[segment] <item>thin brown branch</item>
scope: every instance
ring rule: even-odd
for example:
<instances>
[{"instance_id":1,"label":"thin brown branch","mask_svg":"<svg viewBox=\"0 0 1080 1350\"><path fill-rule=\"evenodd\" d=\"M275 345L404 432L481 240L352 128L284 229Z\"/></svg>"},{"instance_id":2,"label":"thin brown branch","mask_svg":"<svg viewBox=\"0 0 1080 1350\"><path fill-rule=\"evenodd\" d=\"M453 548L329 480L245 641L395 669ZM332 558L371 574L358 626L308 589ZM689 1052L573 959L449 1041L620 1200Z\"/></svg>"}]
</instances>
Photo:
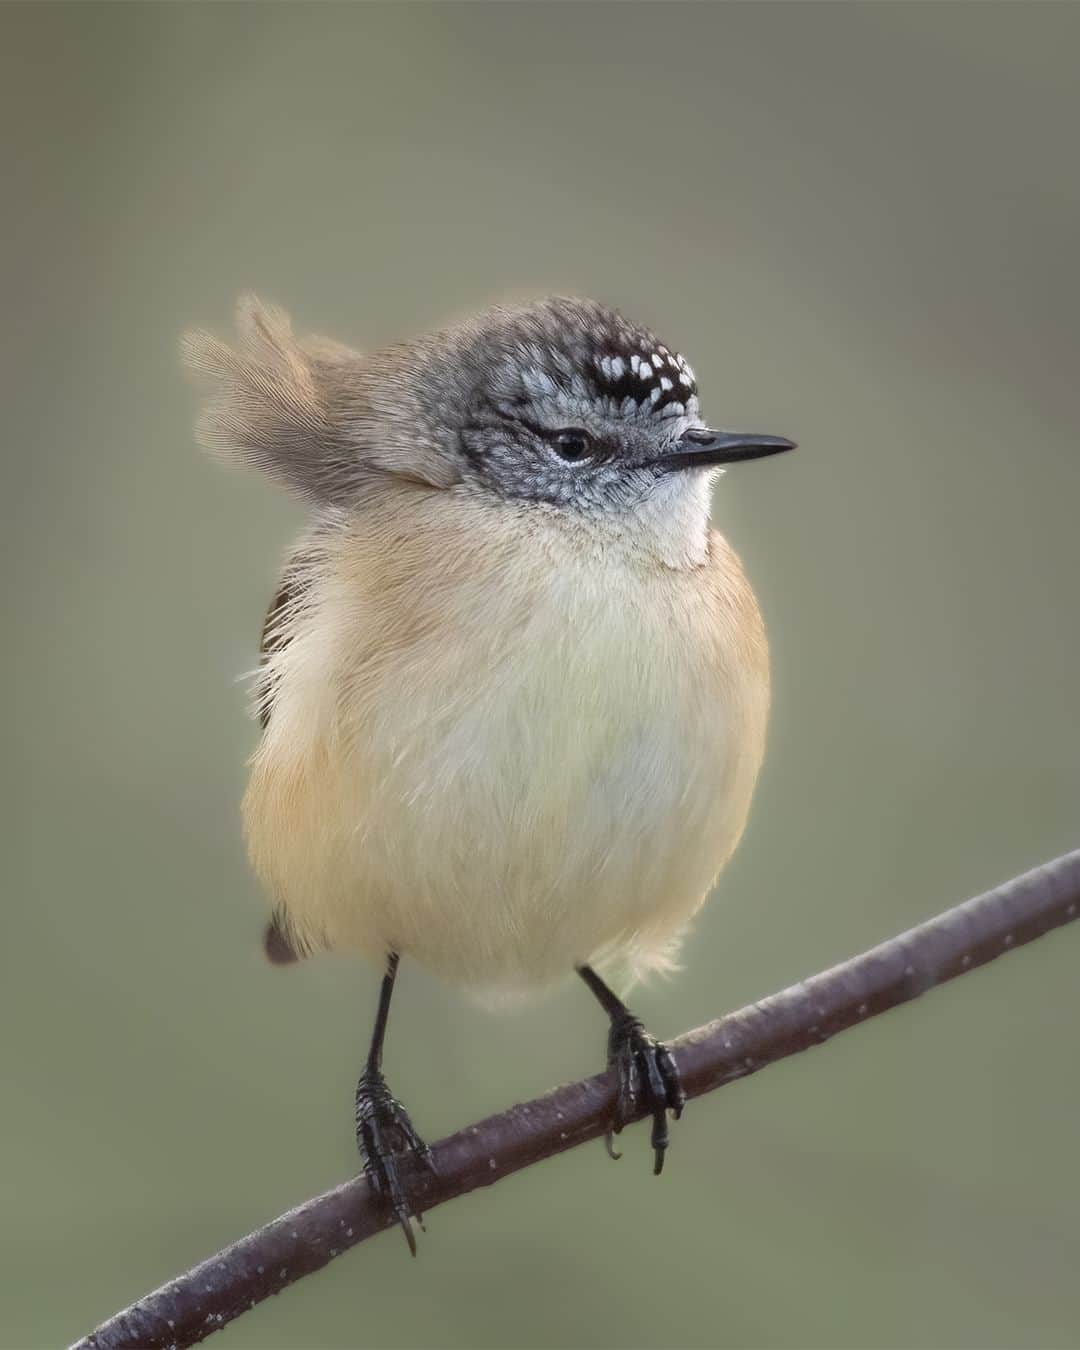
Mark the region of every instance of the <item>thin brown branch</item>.
<instances>
[{"instance_id":1,"label":"thin brown branch","mask_svg":"<svg viewBox=\"0 0 1080 1350\"><path fill-rule=\"evenodd\" d=\"M1080 916L1080 849L1037 868L807 980L678 1038L672 1046L688 1096L700 1095L806 1049L1034 939ZM74 1346L71 1350L153 1350L194 1345L250 1308L395 1222L363 1179L353 1179L293 1209L123 1310ZM606 1074L557 1089L465 1129L434 1146L439 1176L415 1175L411 1184L423 1211L604 1134L613 1098Z\"/></svg>"}]
</instances>

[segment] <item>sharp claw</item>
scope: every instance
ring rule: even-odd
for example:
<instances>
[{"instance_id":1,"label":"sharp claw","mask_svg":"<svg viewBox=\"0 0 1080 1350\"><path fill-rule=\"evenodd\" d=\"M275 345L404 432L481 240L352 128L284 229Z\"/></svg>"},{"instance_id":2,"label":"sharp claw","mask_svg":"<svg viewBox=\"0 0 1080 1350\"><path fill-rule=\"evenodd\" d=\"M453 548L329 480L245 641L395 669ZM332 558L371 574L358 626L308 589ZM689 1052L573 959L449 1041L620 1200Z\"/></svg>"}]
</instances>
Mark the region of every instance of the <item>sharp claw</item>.
<instances>
[{"instance_id":1,"label":"sharp claw","mask_svg":"<svg viewBox=\"0 0 1080 1350\"><path fill-rule=\"evenodd\" d=\"M623 1156L621 1152L615 1150L613 1141L614 1139L614 1133L611 1129L605 1133L604 1140L604 1144L608 1155L611 1159L616 1161L620 1160Z\"/></svg>"},{"instance_id":2,"label":"sharp claw","mask_svg":"<svg viewBox=\"0 0 1080 1350\"><path fill-rule=\"evenodd\" d=\"M412 1257L416 1259L417 1253L417 1246L414 1232L408 1216L399 1214L398 1221L406 1240Z\"/></svg>"},{"instance_id":3,"label":"sharp claw","mask_svg":"<svg viewBox=\"0 0 1080 1350\"><path fill-rule=\"evenodd\" d=\"M654 1151L654 1175L660 1175L663 1169L665 1154L669 1141L665 1106L660 1106L654 1111L653 1120L653 1125L650 1142Z\"/></svg>"},{"instance_id":4,"label":"sharp claw","mask_svg":"<svg viewBox=\"0 0 1080 1350\"><path fill-rule=\"evenodd\" d=\"M415 1258L417 1254L416 1241L412 1223L412 1212L405 1194L401 1186L396 1167L390 1157L383 1157L383 1165L386 1172L393 1211L409 1247L411 1255Z\"/></svg>"},{"instance_id":5,"label":"sharp claw","mask_svg":"<svg viewBox=\"0 0 1080 1350\"><path fill-rule=\"evenodd\" d=\"M415 1258L417 1254L416 1239L411 1218L416 1217L423 1229L422 1218L419 1214L414 1216L407 1199L402 1189L392 1162L387 1159L385 1163L390 1185L390 1194L392 1209L408 1245L411 1255Z\"/></svg>"},{"instance_id":6,"label":"sharp claw","mask_svg":"<svg viewBox=\"0 0 1080 1350\"><path fill-rule=\"evenodd\" d=\"M411 1154L436 1172L432 1152L418 1135L403 1108L389 1093L380 1076L365 1074L358 1088L357 1099L358 1142L362 1156L365 1175L373 1191L386 1202L403 1233L412 1256L418 1255L413 1220L424 1230L422 1214L411 1204L398 1172L397 1161L403 1154Z\"/></svg>"},{"instance_id":7,"label":"sharp claw","mask_svg":"<svg viewBox=\"0 0 1080 1350\"><path fill-rule=\"evenodd\" d=\"M654 1175L661 1175L669 1142L668 1109L676 1119L680 1118L686 1099L680 1083L677 1064L667 1047L651 1038L636 1019L629 1016L614 1023L609 1046L609 1062L616 1076L616 1092L611 1127L605 1137L605 1145L610 1157L618 1157L611 1140L633 1117L644 1106L652 1116L651 1144L654 1154Z\"/></svg>"}]
</instances>

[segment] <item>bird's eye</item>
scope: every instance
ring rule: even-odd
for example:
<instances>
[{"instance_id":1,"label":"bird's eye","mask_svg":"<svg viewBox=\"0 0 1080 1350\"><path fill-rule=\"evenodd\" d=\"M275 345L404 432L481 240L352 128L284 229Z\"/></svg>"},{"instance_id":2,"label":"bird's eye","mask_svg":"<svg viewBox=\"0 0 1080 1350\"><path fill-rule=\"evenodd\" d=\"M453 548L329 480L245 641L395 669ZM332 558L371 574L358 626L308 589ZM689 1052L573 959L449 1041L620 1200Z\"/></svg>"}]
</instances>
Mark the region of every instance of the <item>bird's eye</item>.
<instances>
[{"instance_id":1,"label":"bird's eye","mask_svg":"<svg viewBox=\"0 0 1080 1350\"><path fill-rule=\"evenodd\" d=\"M579 461L589 456L592 452L592 439L586 430L579 428L566 428L553 433L551 440L553 447L560 457L568 461Z\"/></svg>"}]
</instances>

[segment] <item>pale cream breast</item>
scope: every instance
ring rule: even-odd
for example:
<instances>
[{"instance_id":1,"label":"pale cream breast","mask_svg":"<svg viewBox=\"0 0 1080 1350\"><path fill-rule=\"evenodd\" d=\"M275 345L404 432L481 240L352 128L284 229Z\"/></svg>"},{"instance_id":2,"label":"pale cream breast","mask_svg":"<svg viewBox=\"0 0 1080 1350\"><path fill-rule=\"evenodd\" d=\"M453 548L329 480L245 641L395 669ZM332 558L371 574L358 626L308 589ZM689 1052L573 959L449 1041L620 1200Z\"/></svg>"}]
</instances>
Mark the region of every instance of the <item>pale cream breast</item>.
<instances>
[{"instance_id":1,"label":"pale cream breast","mask_svg":"<svg viewBox=\"0 0 1080 1350\"><path fill-rule=\"evenodd\" d=\"M664 961L673 941L706 895L741 834L762 752L768 700L767 654L759 613L737 558L718 534L702 535L697 557L669 566L653 549L622 545L557 513L456 494L400 488L326 536L323 567L271 668L274 710L255 757L244 811L253 862L297 935L311 946L350 947L375 956L393 947L452 980L487 991L541 986L585 960L617 961L639 973Z\"/></svg>"}]
</instances>

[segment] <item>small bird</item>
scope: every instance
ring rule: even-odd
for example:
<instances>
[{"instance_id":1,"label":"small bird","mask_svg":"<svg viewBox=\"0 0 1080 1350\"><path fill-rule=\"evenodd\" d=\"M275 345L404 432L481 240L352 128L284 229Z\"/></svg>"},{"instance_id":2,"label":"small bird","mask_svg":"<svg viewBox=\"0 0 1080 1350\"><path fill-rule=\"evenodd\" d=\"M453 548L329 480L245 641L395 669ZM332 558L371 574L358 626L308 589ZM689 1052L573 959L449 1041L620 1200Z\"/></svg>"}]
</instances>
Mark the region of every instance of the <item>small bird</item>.
<instances>
[{"instance_id":1,"label":"small bird","mask_svg":"<svg viewBox=\"0 0 1080 1350\"><path fill-rule=\"evenodd\" d=\"M696 379L687 361L645 329L596 301L559 298L489 311L437 333L366 355L323 339L294 337L287 315L249 296L240 301L235 349L201 331L184 337L186 362L214 387L199 423L199 440L214 454L259 468L311 505L310 525L288 556L263 629L255 703L263 727L242 809L250 859L274 906L265 951L278 964L328 948L356 951L384 969L373 1038L356 1094L356 1132L368 1183L386 1200L416 1255L409 1169L434 1162L382 1073L383 1042L399 959L406 957L492 1003L533 994L575 970L610 1018L606 1055L616 1088L607 1144L641 1110L651 1115L655 1173L662 1171L670 1112L679 1117L685 1100L674 1059L616 994L647 973L670 968L682 935L741 837L762 758L769 702L768 646L756 599L733 548L709 524L711 486L724 465L793 449L785 437L710 430L700 419Z\"/></svg>"}]
</instances>

